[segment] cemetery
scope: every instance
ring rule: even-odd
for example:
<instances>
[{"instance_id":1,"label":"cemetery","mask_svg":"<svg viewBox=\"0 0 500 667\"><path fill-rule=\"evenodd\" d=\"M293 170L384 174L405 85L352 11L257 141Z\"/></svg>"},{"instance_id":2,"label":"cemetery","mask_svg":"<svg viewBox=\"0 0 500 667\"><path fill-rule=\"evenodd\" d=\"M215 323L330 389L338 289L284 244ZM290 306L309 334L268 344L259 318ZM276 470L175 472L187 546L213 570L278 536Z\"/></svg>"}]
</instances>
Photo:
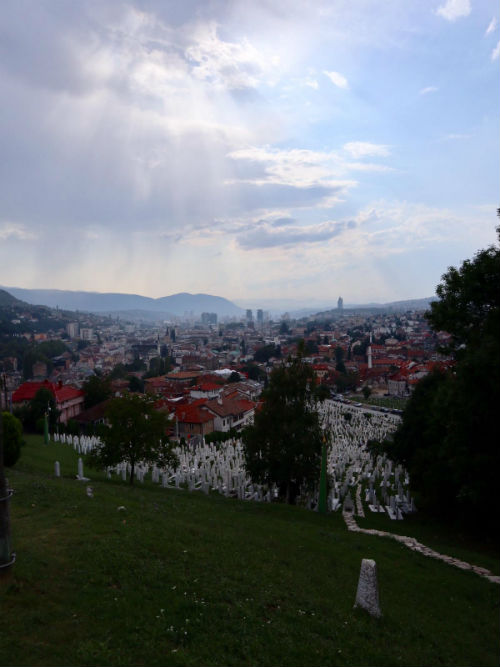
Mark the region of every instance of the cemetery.
<instances>
[{"instance_id":1,"label":"cemetery","mask_svg":"<svg viewBox=\"0 0 500 667\"><path fill-rule=\"evenodd\" d=\"M83 439L44 443L42 436L28 436L21 460L9 472L13 547L17 554L16 563L2 583L1 613L9 620L0 638L0 664L81 665L236 665L249 664L292 665L498 664L497 587L484 577L407 549L399 541L349 529L347 521L363 522L386 515L388 525L411 527L410 515L401 510L407 521L389 520L387 512L371 511L370 481L381 506L384 502L383 487L389 496L406 494L404 471L389 470L388 461L370 462L360 442L377 428L383 432L395 427L391 420L374 422L354 411L351 419L332 413L326 417L337 426L338 449L333 449L327 465L332 483L329 512L322 516L305 498L303 508L265 501L267 490L249 487L243 470L241 447L236 440L214 449L200 445L191 452L182 449L178 468L170 471L144 469L134 486L125 481L127 469L97 470L85 465L85 452L97 443ZM449 540L446 552L498 574L497 558L485 551ZM360 577L363 560L376 562L377 592L373 592L374 565ZM356 513L361 501L366 519ZM346 512L350 496L355 512ZM385 475L391 486L381 487Z\"/></svg>"},{"instance_id":2,"label":"cemetery","mask_svg":"<svg viewBox=\"0 0 500 667\"><path fill-rule=\"evenodd\" d=\"M438 552L411 538L371 528L359 528L355 517L365 518L367 513L385 513L391 521L403 521L405 516L417 511L409 489L409 476L401 466L396 466L384 456L373 457L364 446L370 440L382 440L395 430L399 417L391 414L369 413L351 406L342 406L332 401L325 401L320 407L323 427L329 443L327 459L327 475L329 482L327 512L340 512L349 531L396 539L410 549L427 556L439 559L453 566L471 571L499 585L500 578L487 569ZM233 439L217 444L206 444L202 438L194 444L175 448L179 463L175 468L160 469L155 466L139 465L136 471L136 479L143 484L148 477L152 483L168 489L196 491L206 494L218 493L226 497L247 501L270 503L278 498L277 487L266 487L252 482L245 470L244 454L241 440ZM54 441L69 445L80 455L88 454L100 441L95 437L52 434ZM319 492L317 488L313 494L303 493L298 499L298 504L309 510L318 511ZM111 479L113 475L126 482L130 474L130 464L121 463L115 467L106 469L106 478ZM84 475L82 459L79 455L76 480L89 481ZM54 476L60 477L60 463L55 461Z\"/></svg>"},{"instance_id":3,"label":"cemetery","mask_svg":"<svg viewBox=\"0 0 500 667\"><path fill-rule=\"evenodd\" d=\"M328 443L327 473L329 481L328 511L354 511L361 517L366 512L386 512L392 520L402 520L405 515L416 510L408 489L409 479L404 470L384 457L373 458L364 446L370 440L381 440L395 430L400 417L390 414L368 412L349 406L344 406L332 401L322 403L321 416L324 430ZM277 490L253 483L245 471L243 447L240 439L231 439L221 444L207 443L197 440L195 445L180 446L175 449L180 464L175 468L160 469L155 466L139 465L137 472L137 480L143 483L148 475L151 481L167 488L185 489L189 491L216 492L228 497L259 502L270 502L276 498ZM79 455L86 456L99 442L95 435L91 437L53 434L52 439L72 446ZM114 475L126 481L130 472L130 466L124 463L107 469L108 478ZM313 495L303 493L298 502L309 509L317 509L319 495L317 490ZM83 472L79 469L78 476L83 478Z\"/></svg>"}]
</instances>

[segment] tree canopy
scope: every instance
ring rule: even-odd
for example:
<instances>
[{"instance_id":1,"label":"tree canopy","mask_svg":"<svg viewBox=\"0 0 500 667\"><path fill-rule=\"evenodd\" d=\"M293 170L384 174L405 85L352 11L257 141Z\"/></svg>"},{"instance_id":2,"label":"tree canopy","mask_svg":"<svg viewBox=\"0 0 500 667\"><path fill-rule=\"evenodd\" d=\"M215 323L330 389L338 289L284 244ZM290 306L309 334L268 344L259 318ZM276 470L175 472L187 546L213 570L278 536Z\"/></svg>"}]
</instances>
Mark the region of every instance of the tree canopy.
<instances>
[{"instance_id":1,"label":"tree canopy","mask_svg":"<svg viewBox=\"0 0 500 667\"><path fill-rule=\"evenodd\" d=\"M404 464L410 473L411 484L421 507L431 513L466 522L471 526L487 530L499 507L497 489L500 460L498 409L500 402L500 249L491 247L476 254L475 259L465 261L460 269L450 268L437 289L439 300L432 304L428 319L433 328L451 334L450 349L456 360L455 368L447 372L435 372L420 381L405 409L402 422L393 439L385 448L390 457Z\"/></svg>"},{"instance_id":2,"label":"tree canopy","mask_svg":"<svg viewBox=\"0 0 500 667\"><path fill-rule=\"evenodd\" d=\"M271 357L281 358L281 350L280 345L276 346L273 344L267 344L256 349L253 356L256 362L268 362Z\"/></svg>"},{"instance_id":3,"label":"tree canopy","mask_svg":"<svg viewBox=\"0 0 500 667\"><path fill-rule=\"evenodd\" d=\"M172 445L165 434L169 425L168 415L155 409L154 403L151 399L134 394L125 394L123 397L112 399L107 408L106 415L109 425L102 428L100 435L101 445L95 448L88 457L89 463L106 467L116 465L121 462L128 462L131 467L130 483L133 484L135 477L135 470L138 463L155 464L161 467L174 464L176 460Z\"/></svg>"},{"instance_id":4,"label":"tree canopy","mask_svg":"<svg viewBox=\"0 0 500 667\"><path fill-rule=\"evenodd\" d=\"M85 395L84 402L85 410L104 401L111 397L112 393L111 382L109 377L102 377L98 375L91 375L82 387Z\"/></svg>"},{"instance_id":5,"label":"tree canopy","mask_svg":"<svg viewBox=\"0 0 500 667\"><path fill-rule=\"evenodd\" d=\"M45 387L41 387L27 406L22 407L15 410L16 415L20 418L26 430L33 431L43 432L43 422L45 414L48 412L48 420L50 430L55 430L60 413L56 406L56 401L54 396L50 390Z\"/></svg>"},{"instance_id":6,"label":"tree canopy","mask_svg":"<svg viewBox=\"0 0 500 667\"><path fill-rule=\"evenodd\" d=\"M314 397L314 372L300 357L272 371L268 388L262 393L263 404L261 409L256 412L254 424L243 431L243 437L246 468L253 480L260 483L274 484L278 486L280 498L290 503L294 503L302 485L311 486L318 481L321 461L322 431Z\"/></svg>"},{"instance_id":7,"label":"tree canopy","mask_svg":"<svg viewBox=\"0 0 500 667\"><path fill-rule=\"evenodd\" d=\"M436 289L439 300L432 303L427 318L434 330L444 330L453 337L448 348L460 358L460 350L471 346L476 347L484 345L484 339L493 337L497 342L500 329L500 290L499 286L500 266L500 253L498 248L492 246L477 253L473 260L466 260L459 269L451 266L442 278L443 282ZM500 239L500 226L496 229Z\"/></svg>"}]
</instances>

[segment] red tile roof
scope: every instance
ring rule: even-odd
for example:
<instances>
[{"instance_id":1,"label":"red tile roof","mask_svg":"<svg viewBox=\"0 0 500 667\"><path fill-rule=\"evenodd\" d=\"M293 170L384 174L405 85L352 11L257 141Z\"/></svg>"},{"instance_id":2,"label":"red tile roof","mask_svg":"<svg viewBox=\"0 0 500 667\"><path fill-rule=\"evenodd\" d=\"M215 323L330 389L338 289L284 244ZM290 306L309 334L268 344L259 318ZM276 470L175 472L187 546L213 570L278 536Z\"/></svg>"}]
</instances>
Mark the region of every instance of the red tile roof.
<instances>
[{"instance_id":1,"label":"red tile roof","mask_svg":"<svg viewBox=\"0 0 500 667\"><path fill-rule=\"evenodd\" d=\"M213 415L207 410L202 407L204 406L191 404L189 405L184 405L176 407L176 417L179 422L184 423L195 423L199 424L213 421Z\"/></svg>"},{"instance_id":2,"label":"red tile roof","mask_svg":"<svg viewBox=\"0 0 500 667\"><path fill-rule=\"evenodd\" d=\"M255 408L255 404L249 400L243 399L223 399L222 404L215 400L211 400L206 403L207 408L220 417L224 417L230 415L237 415L251 410Z\"/></svg>"},{"instance_id":3,"label":"red tile roof","mask_svg":"<svg viewBox=\"0 0 500 667\"><path fill-rule=\"evenodd\" d=\"M84 392L69 385L55 384L46 380L42 382L25 382L13 393L12 398L13 403L17 403L32 400L40 388L44 388L50 391L54 395L57 405L70 400L84 396Z\"/></svg>"}]
</instances>

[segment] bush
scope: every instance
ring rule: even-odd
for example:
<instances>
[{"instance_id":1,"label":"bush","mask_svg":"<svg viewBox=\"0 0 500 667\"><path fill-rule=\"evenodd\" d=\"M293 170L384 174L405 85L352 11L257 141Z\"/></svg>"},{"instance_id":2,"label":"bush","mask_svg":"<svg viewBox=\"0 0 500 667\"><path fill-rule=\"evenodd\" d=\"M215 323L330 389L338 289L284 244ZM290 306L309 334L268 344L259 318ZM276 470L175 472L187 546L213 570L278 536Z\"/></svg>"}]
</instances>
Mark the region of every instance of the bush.
<instances>
[{"instance_id":1,"label":"bush","mask_svg":"<svg viewBox=\"0 0 500 667\"><path fill-rule=\"evenodd\" d=\"M2 412L3 432L3 451L4 465L8 467L14 466L20 456L21 450L21 446L23 443L23 434L22 425L19 419L7 412Z\"/></svg>"},{"instance_id":2,"label":"bush","mask_svg":"<svg viewBox=\"0 0 500 667\"><path fill-rule=\"evenodd\" d=\"M231 429L227 432L219 431L214 431L204 436L205 441L207 444L214 443L219 443L224 442L232 438L236 438L238 434L235 429Z\"/></svg>"}]
</instances>

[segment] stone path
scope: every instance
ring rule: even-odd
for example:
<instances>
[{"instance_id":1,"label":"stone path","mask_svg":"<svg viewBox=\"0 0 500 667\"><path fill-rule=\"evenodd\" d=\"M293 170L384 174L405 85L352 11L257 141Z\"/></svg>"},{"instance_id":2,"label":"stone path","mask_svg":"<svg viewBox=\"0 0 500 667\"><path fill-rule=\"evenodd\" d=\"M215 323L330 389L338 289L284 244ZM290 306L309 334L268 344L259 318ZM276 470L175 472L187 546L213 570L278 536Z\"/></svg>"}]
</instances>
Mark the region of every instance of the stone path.
<instances>
[{"instance_id":1,"label":"stone path","mask_svg":"<svg viewBox=\"0 0 500 667\"><path fill-rule=\"evenodd\" d=\"M349 531L391 538L403 544L412 550L425 556L441 560L462 570L469 570L493 583L500 584L500 576L493 575L490 571L484 568L470 564L453 557L442 554L420 543L414 538L399 535L384 531L373 529L364 529L359 527L354 517L354 514L349 512L343 512L343 517Z\"/></svg>"}]
</instances>

